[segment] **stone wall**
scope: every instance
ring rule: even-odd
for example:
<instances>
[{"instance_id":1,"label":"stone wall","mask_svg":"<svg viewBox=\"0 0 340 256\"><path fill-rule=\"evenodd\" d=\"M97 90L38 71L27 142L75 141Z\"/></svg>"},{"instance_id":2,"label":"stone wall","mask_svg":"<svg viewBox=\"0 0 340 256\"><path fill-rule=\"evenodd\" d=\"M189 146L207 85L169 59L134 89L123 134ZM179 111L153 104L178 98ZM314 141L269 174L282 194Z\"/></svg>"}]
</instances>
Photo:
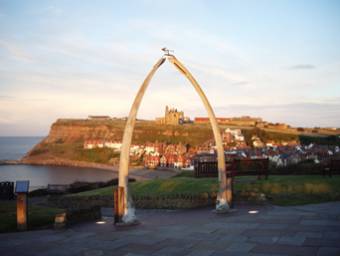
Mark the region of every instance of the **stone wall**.
<instances>
[{"instance_id":1,"label":"stone wall","mask_svg":"<svg viewBox=\"0 0 340 256\"><path fill-rule=\"evenodd\" d=\"M196 195L187 195L179 194L155 196L133 196L133 202L136 208L151 209L187 209L211 206L214 206L216 202L216 194L203 193ZM49 198L49 204L61 208L67 209L72 211L82 209L87 209L95 207L109 207L113 208L114 205L113 196L53 196ZM261 202L266 200L266 196L262 193L251 191L243 191L234 195L234 200L239 201L252 201Z\"/></svg>"},{"instance_id":2,"label":"stone wall","mask_svg":"<svg viewBox=\"0 0 340 256\"><path fill-rule=\"evenodd\" d=\"M48 200L49 205L54 206L65 209L74 210L83 209L87 209L95 207L113 207L113 196L50 196Z\"/></svg>"}]
</instances>

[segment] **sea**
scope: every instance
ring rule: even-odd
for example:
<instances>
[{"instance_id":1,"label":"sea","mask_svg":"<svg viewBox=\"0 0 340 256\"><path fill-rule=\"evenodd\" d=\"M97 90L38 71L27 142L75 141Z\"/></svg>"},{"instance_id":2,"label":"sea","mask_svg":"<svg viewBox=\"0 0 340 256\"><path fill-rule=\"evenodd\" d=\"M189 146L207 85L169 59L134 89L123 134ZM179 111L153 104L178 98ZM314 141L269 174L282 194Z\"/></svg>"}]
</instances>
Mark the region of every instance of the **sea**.
<instances>
[{"instance_id":1,"label":"sea","mask_svg":"<svg viewBox=\"0 0 340 256\"><path fill-rule=\"evenodd\" d=\"M21 180L29 180L30 184L30 191L40 188L47 187L48 184L61 184L66 185L78 181L93 182L108 181L114 178L114 174L111 170L106 170L90 168L64 167L52 166L22 165L0 165L0 182L7 181L11 181L15 182ZM41 141L44 137L0 137L0 160L16 160L20 159L35 145Z\"/></svg>"}]
</instances>

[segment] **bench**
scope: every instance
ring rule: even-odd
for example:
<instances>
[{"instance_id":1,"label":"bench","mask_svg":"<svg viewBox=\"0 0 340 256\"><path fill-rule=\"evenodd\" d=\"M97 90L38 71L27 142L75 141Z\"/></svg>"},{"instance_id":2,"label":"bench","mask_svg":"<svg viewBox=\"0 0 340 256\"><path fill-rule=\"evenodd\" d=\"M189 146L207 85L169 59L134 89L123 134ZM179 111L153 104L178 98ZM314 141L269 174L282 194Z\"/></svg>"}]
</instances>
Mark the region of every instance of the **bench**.
<instances>
[{"instance_id":1,"label":"bench","mask_svg":"<svg viewBox=\"0 0 340 256\"><path fill-rule=\"evenodd\" d=\"M253 159L249 158L244 158L246 159L233 159L232 164L229 166L232 177L236 176L257 175L257 178L260 179L263 177L268 180L269 170L269 159L267 158L257 158ZM228 165L227 167L227 173L228 171Z\"/></svg>"},{"instance_id":2,"label":"bench","mask_svg":"<svg viewBox=\"0 0 340 256\"><path fill-rule=\"evenodd\" d=\"M328 165L322 171L323 176L329 175L327 176L332 177L333 174L340 174L340 159L331 159Z\"/></svg>"},{"instance_id":3,"label":"bench","mask_svg":"<svg viewBox=\"0 0 340 256\"><path fill-rule=\"evenodd\" d=\"M267 179L269 174L268 168L269 166L269 158L260 158L252 159L248 158L244 159L232 158L226 160L226 168L227 176L230 177L249 175L257 175L258 179L260 179L263 177ZM218 177L218 169L217 160L212 157L205 156L194 159L194 174L196 178L203 177Z\"/></svg>"}]
</instances>

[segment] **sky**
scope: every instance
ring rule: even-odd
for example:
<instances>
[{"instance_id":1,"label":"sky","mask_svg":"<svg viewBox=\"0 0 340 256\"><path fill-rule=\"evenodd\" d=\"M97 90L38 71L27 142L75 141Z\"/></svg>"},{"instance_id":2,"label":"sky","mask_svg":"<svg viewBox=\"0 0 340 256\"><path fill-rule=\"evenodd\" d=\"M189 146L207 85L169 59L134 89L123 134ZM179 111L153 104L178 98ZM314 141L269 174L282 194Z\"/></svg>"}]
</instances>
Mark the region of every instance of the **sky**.
<instances>
[{"instance_id":1,"label":"sky","mask_svg":"<svg viewBox=\"0 0 340 256\"><path fill-rule=\"evenodd\" d=\"M127 116L135 95L150 69L162 55L161 48L166 47L174 50L174 54L192 73L206 94L218 117L226 117L247 115L259 117L271 122L284 122L294 126L313 127L340 127L340 1L319 0L225 1L149 1L77 1L32 1L0 0L0 136L47 135L51 124L59 118L85 118L89 115L107 115L119 117ZM207 116L201 100L191 85L170 63L166 61L155 75L142 102L137 118L150 119L163 115L166 105L182 110L190 117Z\"/></svg>"}]
</instances>

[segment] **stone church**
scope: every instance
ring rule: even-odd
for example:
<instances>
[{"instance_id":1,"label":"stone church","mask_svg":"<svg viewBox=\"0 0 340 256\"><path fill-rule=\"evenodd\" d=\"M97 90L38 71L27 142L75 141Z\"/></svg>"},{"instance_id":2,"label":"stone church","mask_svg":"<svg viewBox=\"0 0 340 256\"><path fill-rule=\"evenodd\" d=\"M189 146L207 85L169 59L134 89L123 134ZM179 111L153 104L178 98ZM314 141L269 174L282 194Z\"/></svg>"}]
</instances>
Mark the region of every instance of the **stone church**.
<instances>
[{"instance_id":1,"label":"stone church","mask_svg":"<svg viewBox=\"0 0 340 256\"><path fill-rule=\"evenodd\" d=\"M167 107L166 105L165 111L165 115L164 117L156 118L156 122L159 124L170 125L178 125L184 123L185 120L184 113L183 111L178 111L177 109L173 108L169 109L168 105Z\"/></svg>"}]
</instances>

